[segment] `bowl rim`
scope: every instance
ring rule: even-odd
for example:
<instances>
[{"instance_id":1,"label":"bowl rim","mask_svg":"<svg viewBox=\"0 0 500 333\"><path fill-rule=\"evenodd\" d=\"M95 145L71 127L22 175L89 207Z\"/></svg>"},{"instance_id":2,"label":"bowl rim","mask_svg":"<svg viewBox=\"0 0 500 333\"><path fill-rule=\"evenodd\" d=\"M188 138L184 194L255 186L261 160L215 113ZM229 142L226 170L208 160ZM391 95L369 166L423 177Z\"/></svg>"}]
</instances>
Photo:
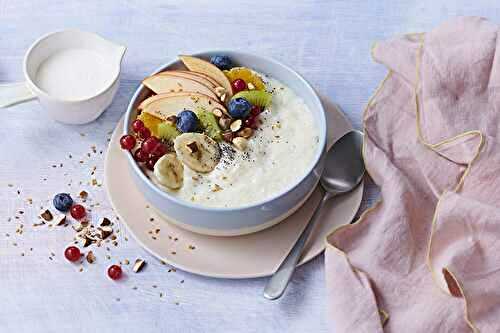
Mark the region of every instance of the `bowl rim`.
<instances>
[{"instance_id":1,"label":"bowl rim","mask_svg":"<svg viewBox=\"0 0 500 333\"><path fill-rule=\"evenodd\" d=\"M210 49L191 53L189 54L196 57L205 57L209 54L232 54L255 57L274 66L280 67L285 70L293 74L307 89L315 104L320 105L319 123L317 124L319 133L319 145L313 161L301 177L295 182L288 186L283 190L263 200L251 204L234 207L213 207L194 204L182 199L174 197L167 192L163 191L150 180L135 161L133 155L130 151L126 151L127 159L133 170L146 185L156 194L165 199L187 208L213 213L234 212L257 208L276 200L286 195L291 192L301 184L315 169L320 162L326 148L327 131L325 109L317 93L308 81L297 72L290 67L272 58L252 53L238 51L225 49ZM129 129L132 123L131 116L134 111L133 107L140 93L145 87L141 82L129 102L125 115L123 130L123 135L130 133ZM153 75L162 71L180 62L179 58L174 59L158 67L149 75Z\"/></svg>"}]
</instances>

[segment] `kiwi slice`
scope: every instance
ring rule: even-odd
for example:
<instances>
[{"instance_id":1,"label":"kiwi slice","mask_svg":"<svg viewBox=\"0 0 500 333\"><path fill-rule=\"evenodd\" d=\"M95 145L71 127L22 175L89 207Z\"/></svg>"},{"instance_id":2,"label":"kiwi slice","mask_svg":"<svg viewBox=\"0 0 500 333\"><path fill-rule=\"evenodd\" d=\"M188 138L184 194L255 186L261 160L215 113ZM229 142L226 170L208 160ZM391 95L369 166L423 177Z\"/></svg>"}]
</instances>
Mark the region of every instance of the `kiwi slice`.
<instances>
[{"instance_id":1,"label":"kiwi slice","mask_svg":"<svg viewBox=\"0 0 500 333\"><path fill-rule=\"evenodd\" d=\"M214 114L210 112L203 108L197 108L196 113L199 120L204 133L211 138L217 141L222 140L222 132L218 124L218 121Z\"/></svg>"},{"instance_id":2,"label":"kiwi slice","mask_svg":"<svg viewBox=\"0 0 500 333\"><path fill-rule=\"evenodd\" d=\"M234 98L232 99L239 98L243 98L249 102L250 104L258 106L263 108L267 107L271 104L272 98L272 97L271 93L265 91L257 90L250 90L248 91L243 91L239 92L231 98Z\"/></svg>"},{"instance_id":3,"label":"kiwi slice","mask_svg":"<svg viewBox=\"0 0 500 333\"><path fill-rule=\"evenodd\" d=\"M169 140L173 140L182 133L177 130L176 126L169 122L163 122L159 124L158 123L157 129L158 135L161 139L169 141Z\"/></svg>"}]
</instances>

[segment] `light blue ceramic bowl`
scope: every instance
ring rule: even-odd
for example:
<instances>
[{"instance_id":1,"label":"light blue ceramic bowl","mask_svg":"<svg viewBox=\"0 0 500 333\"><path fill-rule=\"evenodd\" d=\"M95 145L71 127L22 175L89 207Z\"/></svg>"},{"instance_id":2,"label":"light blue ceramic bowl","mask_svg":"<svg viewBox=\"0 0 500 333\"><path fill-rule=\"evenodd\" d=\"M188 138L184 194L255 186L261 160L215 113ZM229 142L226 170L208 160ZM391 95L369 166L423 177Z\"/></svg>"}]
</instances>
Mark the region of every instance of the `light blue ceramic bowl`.
<instances>
[{"instance_id":1,"label":"light blue ceramic bowl","mask_svg":"<svg viewBox=\"0 0 500 333\"><path fill-rule=\"evenodd\" d=\"M318 132L319 140L318 150L315 155L314 161L297 182L289 184L282 192L256 204L234 208L215 208L202 206L176 198L156 187L142 171L133 158L130 153L126 152L130 169L130 173L138 187L153 207L167 219L183 228L199 233L217 236L232 236L252 233L269 227L278 223L297 210L305 201L316 187L323 168L323 157L326 145L326 126L325 111L319 98L308 82L292 69L275 60L265 57L237 51L217 50L192 54L195 56L208 59L215 54L224 54L229 56L236 65L249 67L259 72L270 75L284 83L299 95L307 105L313 114ZM139 103L149 95L150 91L145 86L141 85L134 94L129 104L125 118L123 133L131 133L131 124L136 117L136 109ZM183 67L179 60L175 59L157 69L154 73Z\"/></svg>"}]
</instances>

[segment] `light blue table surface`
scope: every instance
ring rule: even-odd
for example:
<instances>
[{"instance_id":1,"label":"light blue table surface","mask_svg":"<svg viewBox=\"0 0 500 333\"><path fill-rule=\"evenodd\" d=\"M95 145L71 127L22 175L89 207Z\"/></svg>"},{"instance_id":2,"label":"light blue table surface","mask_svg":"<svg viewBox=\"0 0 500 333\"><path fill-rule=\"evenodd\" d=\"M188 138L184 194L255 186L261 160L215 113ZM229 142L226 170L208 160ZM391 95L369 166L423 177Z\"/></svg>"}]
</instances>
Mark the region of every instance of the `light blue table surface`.
<instances>
[{"instance_id":1,"label":"light blue table surface","mask_svg":"<svg viewBox=\"0 0 500 333\"><path fill-rule=\"evenodd\" d=\"M269 55L289 65L305 76L322 96L340 104L356 128L361 128L361 110L386 71L382 66L371 62L370 49L373 42L401 33L429 30L442 21L457 15L481 15L500 22L500 4L495 0L419 1L218 1L94 1L26 1L0 0L0 83L22 80L22 57L29 45L43 33L70 27L96 32L128 47L122 70L122 84L113 105L94 123L83 126L66 126L47 119L37 102L1 111L0 136L3 140L0 159L0 332L307 332L327 332L323 255L297 270L284 298L274 302L267 301L261 295L266 279L234 281L203 278L179 271L171 272L143 250L132 240L124 241L125 233L120 236L120 246L109 251L114 261L144 257L150 263L145 272L115 284L104 277L106 249L98 249L99 262L81 273L62 258L63 249L71 240L72 232L33 228L39 205L46 204L53 194L65 190L77 193L84 187L101 206L94 208L103 215L112 213L102 188L86 185L92 177L102 182L103 157L99 154L86 155L92 145L104 151L109 134L123 113L130 97L142 78L156 67L179 54L212 48L228 48ZM24 227L23 235L14 233L21 223ZM365 199L364 208L372 201L370 194ZM97 166L95 176L90 175L92 166Z\"/></svg>"}]
</instances>

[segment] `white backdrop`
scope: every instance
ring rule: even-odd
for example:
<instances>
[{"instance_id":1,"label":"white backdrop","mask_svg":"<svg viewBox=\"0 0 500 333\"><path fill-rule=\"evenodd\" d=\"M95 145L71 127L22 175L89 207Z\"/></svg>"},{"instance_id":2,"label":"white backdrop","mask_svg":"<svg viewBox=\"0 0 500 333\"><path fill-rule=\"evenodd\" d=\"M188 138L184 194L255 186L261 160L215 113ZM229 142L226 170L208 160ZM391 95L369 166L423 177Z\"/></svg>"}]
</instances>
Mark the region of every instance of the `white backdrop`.
<instances>
[{"instance_id":1,"label":"white backdrop","mask_svg":"<svg viewBox=\"0 0 500 333\"><path fill-rule=\"evenodd\" d=\"M224 281L199 277L179 271L175 272L148 255L121 228L118 247L95 249L98 260L94 265L83 265L83 272L76 266L68 264L61 254L73 235L69 228L33 227L40 205L46 204L56 192L69 191L75 196L83 189L88 191L94 205L93 217L113 215L102 187L87 185L94 177L100 185L102 181L103 154L110 133L125 110L128 100L141 79L159 65L181 53L188 53L211 48L230 48L268 55L290 65L304 75L323 97L338 102L356 127L361 127L361 113L365 103L385 73L382 67L372 62L369 53L372 42L401 33L428 30L447 18L457 15L481 15L500 22L499 4L495 0L441 2L436 0L404 1L218 1L59 1L24 1L0 0L0 83L22 80L22 57L29 45L39 36L51 31L71 27L96 32L128 47L123 67L122 85L112 106L94 123L83 126L66 126L47 119L38 104L32 103L1 111L0 222L0 332L85 332L178 332L326 332L323 263L322 255L298 270L285 296L280 301L270 302L260 296L266 280ZM104 276L108 263L144 257L150 265L140 274L129 273L123 281L114 284ZM22 226L23 234L15 233Z\"/></svg>"}]
</instances>

